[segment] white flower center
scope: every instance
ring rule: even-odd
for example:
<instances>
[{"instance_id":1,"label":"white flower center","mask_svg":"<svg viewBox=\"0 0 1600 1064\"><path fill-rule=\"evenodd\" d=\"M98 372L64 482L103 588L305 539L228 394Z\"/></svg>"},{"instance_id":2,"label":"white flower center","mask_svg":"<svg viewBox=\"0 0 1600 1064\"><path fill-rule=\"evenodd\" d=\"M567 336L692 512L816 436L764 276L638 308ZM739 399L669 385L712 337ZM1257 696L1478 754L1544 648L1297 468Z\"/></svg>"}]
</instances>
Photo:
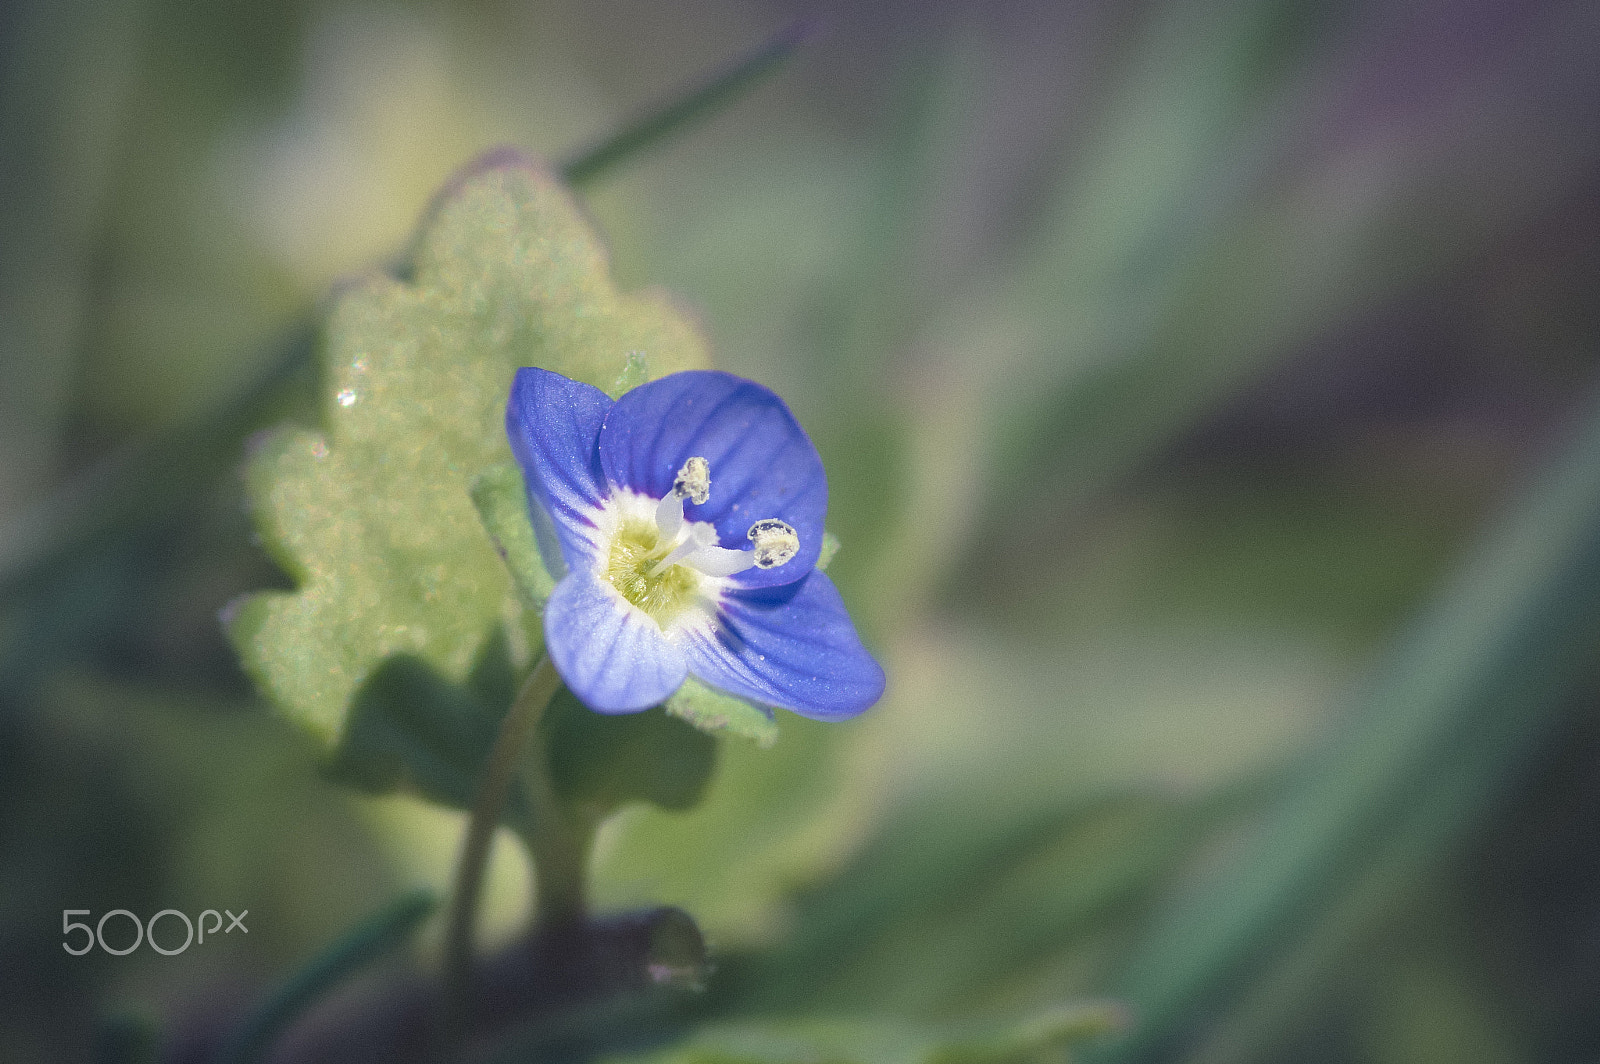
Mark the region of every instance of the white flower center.
<instances>
[{"instance_id":1,"label":"white flower center","mask_svg":"<svg viewBox=\"0 0 1600 1064\"><path fill-rule=\"evenodd\" d=\"M705 611L722 579L752 567L771 568L787 563L799 552L799 536L791 526L775 517L756 521L747 532L754 548L748 551L721 548L715 528L707 522L687 522L683 510L685 498L702 504L710 498L710 466L704 458L692 457L683 465L668 496L658 501L624 491L612 496L602 521L601 574L623 598L656 620L665 629L686 622L690 613Z\"/></svg>"}]
</instances>

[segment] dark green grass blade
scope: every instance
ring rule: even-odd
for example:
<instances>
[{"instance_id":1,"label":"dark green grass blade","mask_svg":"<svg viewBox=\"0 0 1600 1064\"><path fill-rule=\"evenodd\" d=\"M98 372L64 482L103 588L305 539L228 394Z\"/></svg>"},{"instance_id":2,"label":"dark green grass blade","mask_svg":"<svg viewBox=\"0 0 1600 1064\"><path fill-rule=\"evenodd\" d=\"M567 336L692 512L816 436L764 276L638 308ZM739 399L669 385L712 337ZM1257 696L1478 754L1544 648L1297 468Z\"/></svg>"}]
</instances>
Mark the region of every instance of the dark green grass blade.
<instances>
[{"instance_id":1,"label":"dark green grass blade","mask_svg":"<svg viewBox=\"0 0 1600 1064\"><path fill-rule=\"evenodd\" d=\"M1403 886L1455 852L1558 723L1570 695L1600 656L1600 412L1591 407L1568 449L1481 545L1453 581L1394 647L1356 698L1340 734L1299 776L1243 851L1202 888L1177 900L1154 921L1113 994L1130 1005L1136 1019L1130 1035L1092 1060L1121 1062L1166 1059L1203 1032L1202 1024L1224 1019L1231 1004L1310 939L1346 939Z\"/></svg>"},{"instance_id":2,"label":"dark green grass blade","mask_svg":"<svg viewBox=\"0 0 1600 1064\"><path fill-rule=\"evenodd\" d=\"M331 990L364 966L403 945L420 924L434 911L438 901L431 892L420 891L409 894L355 927L276 990L249 1015L216 1057L217 1064L252 1064L263 1057L276 1036Z\"/></svg>"},{"instance_id":3,"label":"dark green grass blade","mask_svg":"<svg viewBox=\"0 0 1600 1064\"><path fill-rule=\"evenodd\" d=\"M802 19L785 27L757 49L693 88L561 164L560 173L569 184L580 188L648 149L667 140L729 105L776 71L801 46L816 36L816 24Z\"/></svg>"}]
</instances>

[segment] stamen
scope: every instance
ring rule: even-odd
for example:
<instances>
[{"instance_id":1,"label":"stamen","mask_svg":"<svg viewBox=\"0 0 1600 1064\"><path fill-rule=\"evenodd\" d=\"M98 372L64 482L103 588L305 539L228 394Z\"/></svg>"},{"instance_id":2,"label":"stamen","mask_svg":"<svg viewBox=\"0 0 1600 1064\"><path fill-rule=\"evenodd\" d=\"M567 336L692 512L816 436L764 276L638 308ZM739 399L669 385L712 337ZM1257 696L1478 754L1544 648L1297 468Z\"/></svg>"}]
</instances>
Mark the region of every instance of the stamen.
<instances>
[{"instance_id":1,"label":"stamen","mask_svg":"<svg viewBox=\"0 0 1600 1064\"><path fill-rule=\"evenodd\" d=\"M683 560L682 564L690 566L705 575L713 577L726 577L745 570L757 564L754 552L729 549L714 545L706 545Z\"/></svg>"},{"instance_id":2,"label":"stamen","mask_svg":"<svg viewBox=\"0 0 1600 1064\"><path fill-rule=\"evenodd\" d=\"M785 522L774 517L757 521L750 526L747 535L754 543L754 563L757 567L768 569L780 566L791 560L799 552L800 542L796 530Z\"/></svg>"},{"instance_id":3,"label":"stamen","mask_svg":"<svg viewBox=\"0 0 1600 1064\"><path fill-rule=\"evenodd\" d=\"M655 515L655 520L658 531L658 546L665 546L676 543L684 524L682 498L676 494L670 493L659 502Z\"/></svg>"},{"instance_id":4,"label":"stamen","mask_svg":"<svg viewBox=\"0 0 1600 1064\"><path fill-rule=\"evenodd\" d=\"M695 456L688 459L678 473L671 493L680 498L688 497L695 505L704 505L709 499L710 480L709 463L704 457Z\"/></svg>"},{"instance_id":5,"label":"stamen","mask_svg":"<svg viewBox=\"0 0 1600 1064\"><path fill-rule=\"evenodd\" d=\"M648 576L653 579L659 576L673 565L713 543L715 538L715 531L709 525L700 525L693 528L690 535L649 571Z\"/></svg>"}]
</instances>

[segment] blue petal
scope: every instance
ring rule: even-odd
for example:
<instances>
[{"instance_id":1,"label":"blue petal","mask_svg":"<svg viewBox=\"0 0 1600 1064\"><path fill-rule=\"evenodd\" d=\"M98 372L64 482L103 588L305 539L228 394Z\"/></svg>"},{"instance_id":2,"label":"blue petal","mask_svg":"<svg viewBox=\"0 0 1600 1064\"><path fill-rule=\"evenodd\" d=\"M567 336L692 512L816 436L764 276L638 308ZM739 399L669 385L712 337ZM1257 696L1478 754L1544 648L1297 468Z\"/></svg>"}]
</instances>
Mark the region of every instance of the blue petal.
<instances>
[{"instance_id":1,"label":"blue petal","mask_svg":"<svg viewBox=\"0 0 1600 1064\"><path fill-rule=\"evenodd\" d=\"M625 602L613 588L585 569L574 569L558 584L544 608L546 649L566 685L590 708L603 713L627 713L645 710L666 700L686 679L687 668L683 653L667 639L656 622Z\"/></svg>"},{"instance_id":2,"label":"blue petal","mask_svg":"<svg viewBox=\"0 0 1600 1064\"><path fill-rule=\"evenodd\" d=\"M784 587L725 593L719 627L684 642L690 672L702 681L733 694L820 720L839 720L857 715L880 699L885 685L885 674L860 641L835 586L824 573L813 571L804 581Z\"/></svg>"},{"instance_id":3,"label":"blue petal","mask_svg":"<svg viewBox=\"0 0 1600 1064\"><path fill-rule=\"evenodd\" d=\"M620 398L607 415L599 439L599 457L606 477L614 486L630 488L652 498L664 498L687 459L696 455L709 461L711 479L709 502L685 507L686 518L713 523L723 548L749 550L747 532L755 520L777 517L792 526L800 536L800 552L786 564L769 569L751 568L731 578L736 585L750 588L790 584L803 578L813 567L821 548L828 491L818 452L781 399L765 387L722 372L687 370L635 388Z\"/></svg>"},{"instance_id":4,"label":"blue petal","mask_svg":"<svg viewBox=\"0 0 1600 1064\"><path fill-rule=\"evenodd\" d=\"M595 526L591 516L609 493L597 460L597 441L612 400L597 388L540 368L522 368L515 374L505 420L512 450L523 471L530 498L530 513L545 563L557 576L591 557L595 549Z\"/></svg>"}]
</instances>

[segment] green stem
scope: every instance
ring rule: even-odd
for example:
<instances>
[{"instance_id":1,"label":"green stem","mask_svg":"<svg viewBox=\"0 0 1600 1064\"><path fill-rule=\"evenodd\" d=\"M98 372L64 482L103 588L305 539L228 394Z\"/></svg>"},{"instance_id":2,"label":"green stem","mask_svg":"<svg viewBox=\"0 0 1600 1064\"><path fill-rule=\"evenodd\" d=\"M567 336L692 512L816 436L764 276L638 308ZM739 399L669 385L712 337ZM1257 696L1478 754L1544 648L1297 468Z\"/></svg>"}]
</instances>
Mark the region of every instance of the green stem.
<instances>
[{"instance_id":1,"label":"green stem","mask_svg":"<svg viewBox=\"0 0 1600 1064\"><path fill-rule=\"evenodd\" d=\"M535 926L546 927L575 922L584 915L587 880L586 873L594 826L586 821L574 818L556 797L548 769L548 757L544 729L534 736L526 759L523 778L530 815L521 835L533 858L536 882Z\"/></svg>"},{"instance_id":2,"label":"green stem","mask_svg":"<svg viewBox=\"0 0 1600 1064\"><path fill-rule=\"evenodd\" d=\"M445 997L447 1031L459 1032L463 1026L470 997L474 933L490 847L523 756L550 701L562 683L547 655L539 661L505 716L488 759L472 812L456 872L445 947Z\"/></svg>"}]
</instances>

